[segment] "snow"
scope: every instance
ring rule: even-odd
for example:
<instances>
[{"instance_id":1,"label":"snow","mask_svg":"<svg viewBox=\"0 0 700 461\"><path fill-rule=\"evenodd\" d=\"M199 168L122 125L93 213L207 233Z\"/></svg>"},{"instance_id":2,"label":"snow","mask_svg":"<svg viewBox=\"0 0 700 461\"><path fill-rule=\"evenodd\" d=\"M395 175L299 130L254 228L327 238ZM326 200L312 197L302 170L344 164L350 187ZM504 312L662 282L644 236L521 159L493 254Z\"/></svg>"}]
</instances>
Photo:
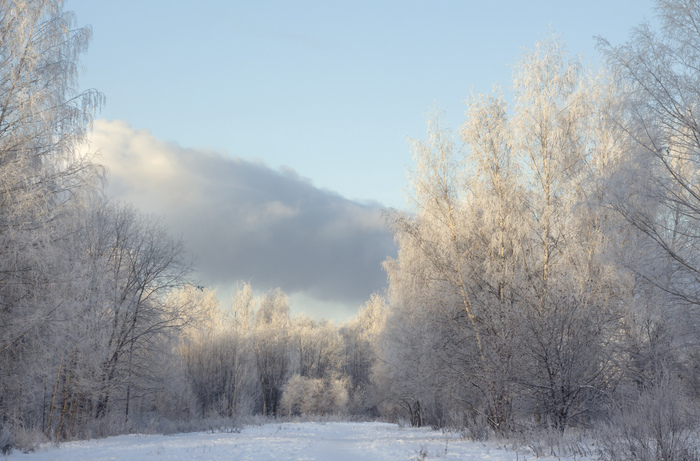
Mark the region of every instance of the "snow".
<instances>
[{"instance_id":1,"label":"snow","mask_svg":"<svg viewBox=\"0 0 700 461\"><path fill-rule=\"evenodd\" d=\"M14 453L5 458L12 461L67 461L90 460L95 461L118 460L138 461L151 460L237 460L297 460L301 461L324 460L340 461L373 460L430 460L437 459L507 461L534 459L532 455L503 450L493 444L465 441L457 434L444 433L426 428L404 428L389 423L314 423L306 422L269 424L245 427L240 433L195 433L171 435L125 435L96 440L63 443L59 447L47 446L34 453ZM563 460L568 458L538 458L542 460Z\"/></svg>"}]
</instances>

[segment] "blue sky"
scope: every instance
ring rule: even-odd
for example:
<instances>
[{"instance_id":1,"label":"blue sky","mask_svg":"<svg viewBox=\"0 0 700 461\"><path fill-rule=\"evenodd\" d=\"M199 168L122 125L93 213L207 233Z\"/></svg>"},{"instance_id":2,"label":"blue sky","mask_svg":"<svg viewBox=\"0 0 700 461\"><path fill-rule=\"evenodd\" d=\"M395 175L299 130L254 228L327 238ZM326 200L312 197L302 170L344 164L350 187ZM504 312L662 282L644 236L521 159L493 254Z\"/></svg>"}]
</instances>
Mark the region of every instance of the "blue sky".
<instances>
[{"instance_id":1,"label":"blue sky","mask_svg":"<svg viewBox=\"0 0 700 461\"><path fill-rule=\"evenodd\" d=\"M368 223L365 215L380 206L403 208L407 169L412 163L407 137L423 137L426 112L435 101L446 113L447 122L455 129L460 125L469 92L489 92L494 84L509 85L512 67L522 52L551 30L560 34L571 54L583 53L594 67L598 61L593 36L603 36L614 44L624 42L631 27L653 16L653 3L647 0L569 1L375 1L319 2L123 0L118 2L67 0L65 8L75 12L78 24L91 24L94 34L91 48L83 58L82 88L97 88L107 96L97 137L113 166L123 145L132 145L132 155L149 155L144 146L161 146L162 162L194 155L215 156L226 171L226 161L265 172L268 181L294 179L299 187L296 203L269 197L259 205L283 218L322 215L303 211L303 204L325 203L323 210L350 210L357 222ZM267 275L264 266L246 278L244 266L223 277L213 276L214 265L202 279L222 286L244 278L281 287L310 305L313 314L340 318L357 307L370 283L352 296L333 297L330 288L319 291ZM183 222L183 218L169 218L172 204L145 186L133 186L130 170L116 167L114 193L152 212L164 214L168 223ZM255 243L261 258L274 264L280 254L265 254L263 242ZM371 225L378 253L392 251ZM338 241L336 250L317 248L318 253L357 253ZM337 263L339 274L351 283L360 276ZM368 227L357 224L356 245L370 252L376 247L357 244ZM229 201L258 200L228 191ZM218 246L248 245L245 240L215 242ZM304 259L305 242L289 261ZM241 222L243 209L237 205L230 210ZM362 263L375 265L387 256L379 255ZM356 270L363 274L368 268L358 262ZM211 225L226 226L226 222L213 220ZM173 223L175 233L188 234ZM199 223L206 227L207 215Z\"/></svg>"}]
</instances>

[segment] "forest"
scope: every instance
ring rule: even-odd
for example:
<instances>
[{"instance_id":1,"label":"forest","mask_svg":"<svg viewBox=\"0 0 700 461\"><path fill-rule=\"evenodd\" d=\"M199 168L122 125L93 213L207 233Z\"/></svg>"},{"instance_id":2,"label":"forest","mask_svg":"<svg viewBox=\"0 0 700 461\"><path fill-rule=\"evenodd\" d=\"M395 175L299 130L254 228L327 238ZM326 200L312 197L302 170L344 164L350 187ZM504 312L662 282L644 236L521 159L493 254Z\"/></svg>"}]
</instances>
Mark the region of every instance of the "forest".
<instances>
[{"instance_id":1,"label":"forest","mask_svg":"<svg viewBox=\"0 0 700 461\"><path fill-rule=\"evenodd\" d=\"M597 39L604 64L594 71L569 53L553 33L521 54L508 89L468 96L463 124L455 129L446 126L438 107L431 112L425 139L412 141L413 167L409 176L410 200L406 210L386 210L386 220L398 247L398 256L384 261L389 289L371 296L353 319L340 324L291 313L287 295L278 288L257 294L248 283L239 285L226 305L212 289L198 286L184 246L157 218L109 198L103 190L108 177L96 156L78 150L105 98L96 90L77 92L81 53L86 53L92 30L80 26L59 0L14 0L0 3L0 450L29 450L39 444L142 431L168 433L244 424L251 418L336 417L455 429L474 439L531 437L535 434L587 434L595 439L602 460L700 460L700 1L657 0L658 30L641 23L623 45Z\"/></svg>"}]
</instances>

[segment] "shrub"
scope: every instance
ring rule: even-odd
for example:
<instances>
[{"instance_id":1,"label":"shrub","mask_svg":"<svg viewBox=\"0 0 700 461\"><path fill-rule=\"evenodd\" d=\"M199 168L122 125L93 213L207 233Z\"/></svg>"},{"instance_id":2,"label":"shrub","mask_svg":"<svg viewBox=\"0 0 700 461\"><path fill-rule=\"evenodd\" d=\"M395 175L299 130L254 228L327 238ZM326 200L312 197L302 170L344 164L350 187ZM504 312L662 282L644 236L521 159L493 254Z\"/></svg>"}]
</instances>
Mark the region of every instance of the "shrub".
<instances>
[{"instance_id":1,"label":"shrub","mask_svg":"<svg viewBox=\"0 0 700 461\"><path fill-rule=\"evenodd\" d=\"M700 461L700 453L696 446L698 423L697 415L691 399L687 397L679 380L668 378L662 378L655 384L639 392L635 401L623 405L611 419L607 427L608 431L600 438L600 458L607 461Z\"/></svg>"}]
</instances>

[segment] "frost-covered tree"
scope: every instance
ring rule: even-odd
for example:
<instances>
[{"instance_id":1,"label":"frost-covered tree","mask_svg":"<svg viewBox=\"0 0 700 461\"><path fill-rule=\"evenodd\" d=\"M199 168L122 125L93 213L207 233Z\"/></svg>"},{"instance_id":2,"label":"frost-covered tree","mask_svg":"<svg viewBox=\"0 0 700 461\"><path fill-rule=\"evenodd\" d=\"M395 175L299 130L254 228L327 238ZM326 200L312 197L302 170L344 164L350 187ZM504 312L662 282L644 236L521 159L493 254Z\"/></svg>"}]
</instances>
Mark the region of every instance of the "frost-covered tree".
<instances>
[{"instance_id":1,"label":"frost-covered tree","mask_svg":"<svg viewBox=\"0 0 700 461\"><path fill-rule=\"evenodd\" d=\"M107 283L101 314L104 321L103 331L106 343L101 367L103 388L96 406L96 417L105 416L110 409L111 401L116 391L128 418L131 393L138 389L137 378L147 373L149 356L155 339L173 329L180 329L188 319L182 305L167 303L167 294L187 283L190 267L184 256L182 243L169 237L164 227L153 219L142 215L130 206L118 204L114 206L105 205L97 211L93 218L98 224L97 235L89 252L94 255L99 255L101 267L98 273Z\"/></svg>"},{"instance_id":2,"label":"frost-covered tree","mask_svg":"<svg viewBox=\"0 0 700 461\"><path fill-rule=\"evenodd\" d=\"M601 40L600 44L609 62L618 72L620 90L626 97L625 111L618 121L633 141L625 166L615 179L611 204L639 233L635 258L627 262L639 277L640 285L649 284L655 288L651 298L656 300L645 314L647 319L637 319L637 324L647 324L650 335L636 337L642 358L644 349L678 349L677 359L693 362L700 352L697 335L700 318L700 226L700 128L698 124L698 111L700 107L700 33L697 26L700 21L700 3L693 0L659 0L655 5L660 27L658 32L646 23L632 30L629 42L617 47ZM673 342L666 333L666 339L655 343L653 339L664 337L654 332L673 331ZM699 383L698 377L671 366L675 370Z\"/></svg>"},{"instance_id":3,"label":"frost-covered tree","mask_svg":"<svg viewBox=\"0 0 700 461\"><path fill-rule=\"evenodd\" d=\"M562 431L574 418L587 417L596 409L587 402L597 399L613 375L613 351L610 347L618 328L620 298L624 293L616 265L610 262L611 240L606 235L611 229L605 210L597 206L594 198L598 172L595 168L611 155L607 138L615 126L611 122L600 124L608 115L604 110L613 94L604 75L595 77L586 74L577 62L568 60L562 47L556 40L551 39L537 44L534 51L525 55L517 68L514 84L516 102L513 119L514 145L523 164L526 181L528 239L522 255L522 269L528 290L521 290L525 333L531 340L524 359L525 369L523 384L532 394L535 413Z\"/></svg>"},{"instance_id":4,"label":"frost-covered tree","mask_svg":"<svg viewBox=\"0 0 700 461\"><path fill-rule=\"evenodd\" d=\"M442 418L442 407L455 409L454 402L474 417L482 418L496 430L507 431L512 417L511 395L508 386L513 361L511 332L514 266L514 251L518 251L516 226L522 219L522 205L515 179L517 171L507 137L508 129L504 102L497 97L474 97L470 103L467 122L462 130L463 138L474 145L467 157L457 151L450 132L439 127L439 118L429 122L428 141L413 144L417 167L412 179L417 216L413 217L396 215L394 223L400 259L386 263L390 279L390 302L394 308L387 324L388 351L395 350L395 356L384 360L398 373L393 380L411 396L399 400L414 422L423 423L421 413L432 413L427 419L432 425ZM407 386L412 380L403 373L428 381L424 383L416 382L412 391ZM418 394L429 383L433 390L420 398Z\"/></svg>"},{"instance_id":5,"label":"frost-covered tree","mask_svg":"<svg viewBox=\"0 0 700 461\"><path fill-rule=\"evenodd\" d=\"M254 308L255 299L250 284L245 284L238 288L232 298L230 310L223 310L212 293L207 295L206 304L210 306L204 320L200 322L186 334L181 350L187 377L197 402L200 415L205 417L213 414L230 418L237 417L252 413L254 400L258 393L254 367L251 354L250 317Z\"/></svg>"},{"instance_id":6,"label":"frost-covered tree","mask_svg":"<svg viewBox=\"0 0 700 461\"><path fill-rule=\"evenodd\" d=\"M370 381L372 366L376 359L376 339L384 327L386 312L385 300L377 294L373 294L367 302L360 308L356 317L341 327L340 332L343 337L344 349L343 354L344 374L350 377L353 386L367 385Z\"/></svg>"},{"instance_id":7,"label":"frost-covered tree","mask_svg":"<svg viewBox=\"0 0 700 461\"><path fill-rule=\"evenodd\" d=\"M298 374L304 377L321 378L339 373L340 356L342 344L338 329L332 322L325 320L317 322L307 316L303 315L293 319L291 325L291 331L294 357L297 362L296 366Z\"/></svg>"}]
</instances>

